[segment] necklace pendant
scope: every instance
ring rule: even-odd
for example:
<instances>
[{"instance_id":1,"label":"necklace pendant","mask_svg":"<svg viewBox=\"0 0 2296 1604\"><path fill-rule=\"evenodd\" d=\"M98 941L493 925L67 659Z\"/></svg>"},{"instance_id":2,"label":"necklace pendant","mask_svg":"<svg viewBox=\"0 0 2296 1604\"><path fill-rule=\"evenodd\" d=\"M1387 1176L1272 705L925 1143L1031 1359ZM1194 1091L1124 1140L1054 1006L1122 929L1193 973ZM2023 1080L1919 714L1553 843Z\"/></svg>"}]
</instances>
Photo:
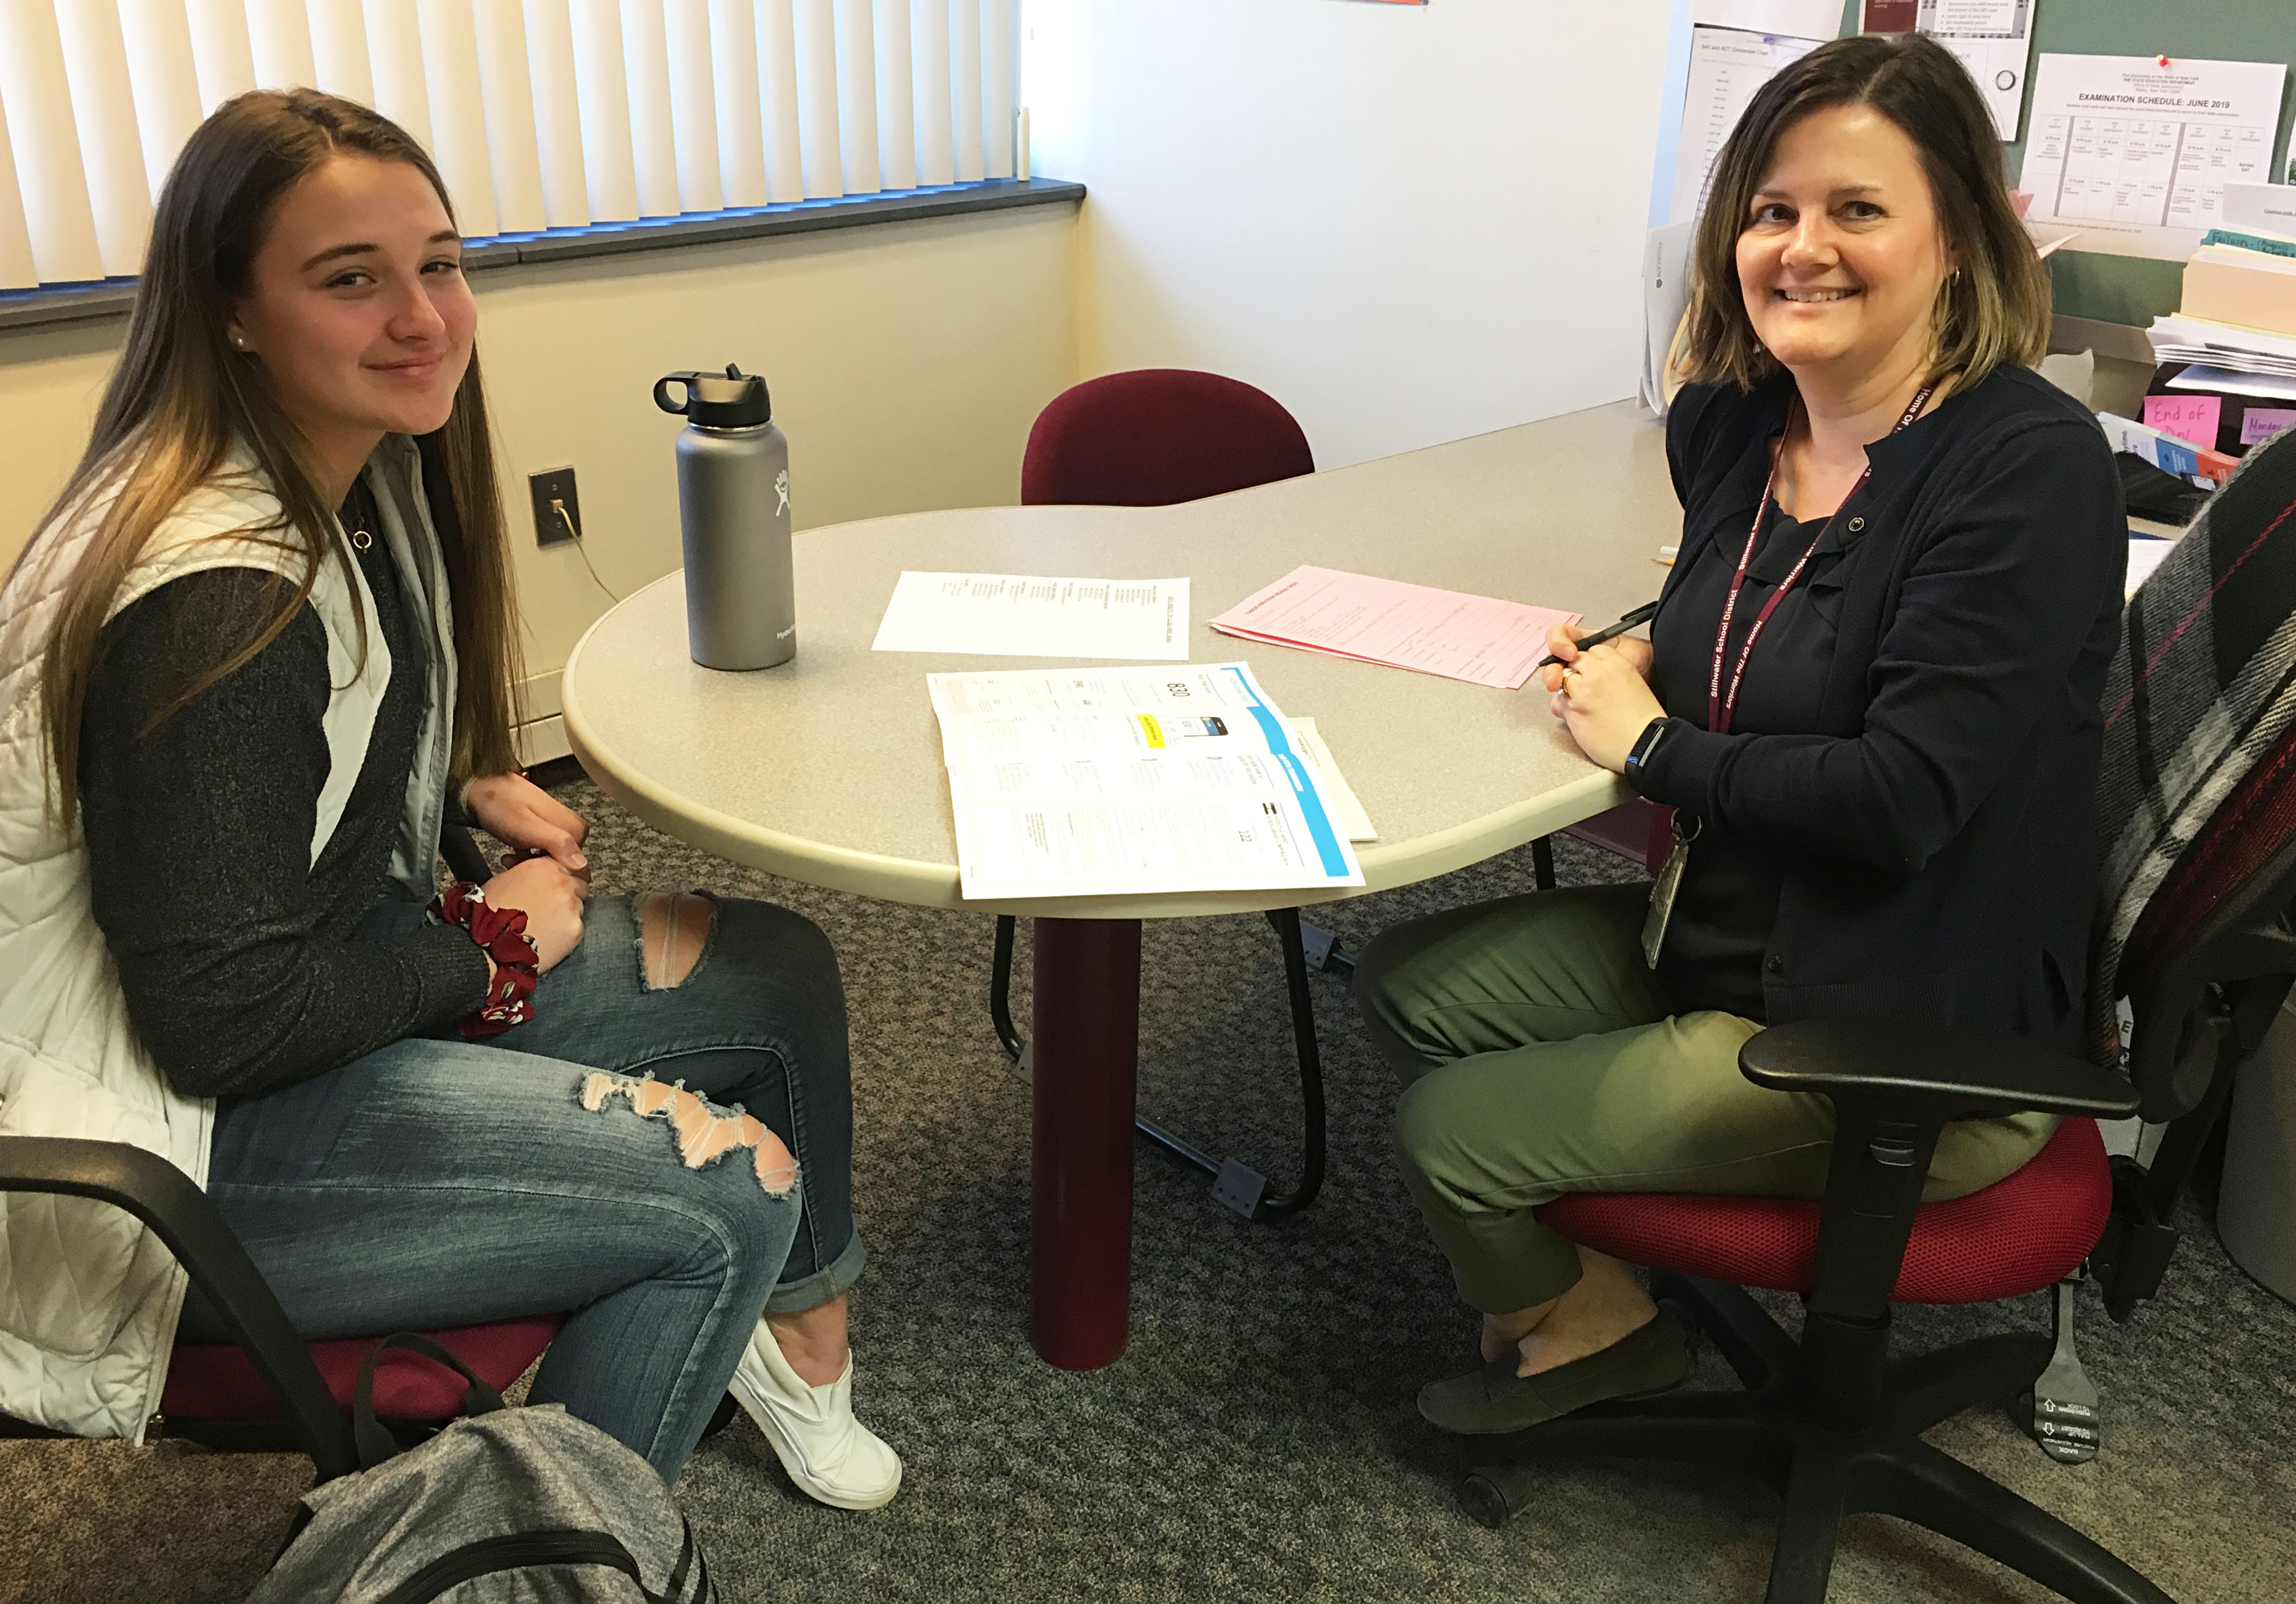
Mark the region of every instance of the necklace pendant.
<instances>
[{"instance_id":1,"label":"necklace pendant","mask_svg":"<svg viewBox=\"0 0 2296 1604\"><path fill-rule=\"evenodd\" d=\"M363 527L354 527L349 533L349 539L356 550L363 552L367 550L373 546L373 535Z\"/></svg>"}]
</instances>

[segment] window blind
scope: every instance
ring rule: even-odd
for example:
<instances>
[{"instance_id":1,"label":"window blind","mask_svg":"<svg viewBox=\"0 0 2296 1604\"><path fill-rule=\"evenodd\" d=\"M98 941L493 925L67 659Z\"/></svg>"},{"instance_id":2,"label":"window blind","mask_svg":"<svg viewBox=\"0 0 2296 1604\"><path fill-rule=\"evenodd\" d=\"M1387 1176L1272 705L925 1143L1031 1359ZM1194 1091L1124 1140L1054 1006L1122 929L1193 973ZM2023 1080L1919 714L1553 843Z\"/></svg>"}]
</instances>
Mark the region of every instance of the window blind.
<instances>
[{"instance_id":1,"label":"window blind","mask_svg":"<svg viewBox=\"0 0 2296 1604\"><path fill-rule=\"evenodd\" d=\"M183 142L216 104L251 87L308 85L377 107L432 153L471 239L829 201L1014 177L1018 0L0 0L0 291L134 276L141 267L155 198Z\"/></svg>"}]
</instances>

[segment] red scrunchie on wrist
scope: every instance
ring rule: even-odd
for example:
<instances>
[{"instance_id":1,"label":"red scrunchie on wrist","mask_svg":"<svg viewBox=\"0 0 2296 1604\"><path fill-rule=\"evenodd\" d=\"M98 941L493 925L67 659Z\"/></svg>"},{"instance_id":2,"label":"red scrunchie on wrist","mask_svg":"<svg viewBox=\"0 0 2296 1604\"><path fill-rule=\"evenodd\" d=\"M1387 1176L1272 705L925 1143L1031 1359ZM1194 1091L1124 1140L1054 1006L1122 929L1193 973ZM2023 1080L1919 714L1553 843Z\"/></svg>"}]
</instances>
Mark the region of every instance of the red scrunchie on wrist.
<instances>
[{"instance_id":1,"label":"red scrunchie on wrist","mask_svg":"<svg viewBox=\"0 0 2296 1604\"><path fill-rule=\"evenodd\" d=\"M496 908L485 901L482 888L472 882L456 882L439 893L430 905L429 913L442 923L460 926L495 963L494 979L485 1001L456 1022L461 1033L470 1040L496 1035L534 1017L529 999L538 982L538 951L527 932L524 910Z\"/></svg>"}]
</instances>

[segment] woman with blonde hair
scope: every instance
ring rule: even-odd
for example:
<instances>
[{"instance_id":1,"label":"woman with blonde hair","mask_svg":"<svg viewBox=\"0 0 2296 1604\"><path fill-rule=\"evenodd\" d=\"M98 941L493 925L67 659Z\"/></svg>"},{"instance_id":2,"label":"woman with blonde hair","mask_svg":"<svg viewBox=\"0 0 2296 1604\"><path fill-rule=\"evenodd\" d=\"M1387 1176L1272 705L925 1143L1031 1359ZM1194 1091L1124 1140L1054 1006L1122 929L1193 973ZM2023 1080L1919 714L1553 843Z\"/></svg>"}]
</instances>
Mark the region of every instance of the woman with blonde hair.
<instances>
[{"instance_id":1,"label":"woman with blonde hair","mask_svg":"<svg viewBox=\"0 0 2296 1604\"><path fill-rule=\"evenodd\" d=\"M2048 330L2048 280L2005 195L1993 122L1959 62L1927 38L1859 37L1822 45L1759 90L1718 159L1696 239L1685 384L1666 418L1669 462L1685 521L1648 643L1626 638L1581 652L1558 630L1546 681L1554 711L1587 757L1674 811L1675 856L1655 884L1576 888L1451 910L1385 932L1361 958L1356 991L1374 1036L1406 1082L1397 1134L1406 1180L1482 1324L1482 1370L1424 1388L1420 1409L1436 1425L1465 1434L1515 1430L1596 1401L1670 1387L1688 1370L1685 1333L1622 1265L1546 1230L1537 1208L1572 1189L1818 1196L1833 1131L1828 1102L1757 1089L1738 1073L1738 1049L1767 1024L1836 1016L1906 1016L2078 1047L2092 892L2101 691L2120 614L2127 530L2112 455L2092 417L2033 373ZM2038 1151L2055 1122L2025 1115L1948 1124L1938 1144L1924 1196L1953 1198L2002 1179Z\"/></svg>"},{"instance_id":2,"label":"woman with blonde hair","mask_svg":"<svg viewBox=\"0 0 2296 1604\"><path fill-rule=\"evenodd\" d=\"M883 1504L898 1486L899 1460L851 1416L845 1297L864 1260L849 1210L850 1109L842 993L830 944L807 920L768 904L687 896L587 899L583 821L517 771L510 729L517 625L459 235L437 169L390 120L345 100L299 89L237 96L193 134L162 191L127 342L78 468L0 593L0 1131L125 1139L168 1156L205 1187L304 1336L319 1339L568 1313L532 1385L676 1476L729 1386L809 1495L852 1509ZM139 1436L157 1408L173 1340L218 1340L224 1328L155 1239L93 1204L10 1199L10 1296L0 1319L0 1411L67 1432ZM513 850L500 874L432 895L441 818L458 810Z\"/></svg>"}]
</instances>

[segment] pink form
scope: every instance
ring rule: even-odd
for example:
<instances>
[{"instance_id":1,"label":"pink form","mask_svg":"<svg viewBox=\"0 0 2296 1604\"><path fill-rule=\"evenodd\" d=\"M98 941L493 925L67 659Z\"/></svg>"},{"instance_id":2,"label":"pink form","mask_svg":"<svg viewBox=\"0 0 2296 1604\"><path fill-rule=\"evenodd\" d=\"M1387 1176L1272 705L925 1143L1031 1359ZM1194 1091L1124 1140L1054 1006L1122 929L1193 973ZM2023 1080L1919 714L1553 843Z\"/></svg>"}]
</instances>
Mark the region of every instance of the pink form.
<instances>
[{"instance_id":1,"label":"pink form","mask_svg":"<svg viewBox=\"0 0 2296 1604\"><path fill-rule=\"evenodd\" d=\"M1237 637L1407 669L1504 689L1520 689L1546 652L1546 631L1554 625L1577 623L1581 614L1303 564L1210 622L1211 629Z\"/></svg>"}]
</instances>

